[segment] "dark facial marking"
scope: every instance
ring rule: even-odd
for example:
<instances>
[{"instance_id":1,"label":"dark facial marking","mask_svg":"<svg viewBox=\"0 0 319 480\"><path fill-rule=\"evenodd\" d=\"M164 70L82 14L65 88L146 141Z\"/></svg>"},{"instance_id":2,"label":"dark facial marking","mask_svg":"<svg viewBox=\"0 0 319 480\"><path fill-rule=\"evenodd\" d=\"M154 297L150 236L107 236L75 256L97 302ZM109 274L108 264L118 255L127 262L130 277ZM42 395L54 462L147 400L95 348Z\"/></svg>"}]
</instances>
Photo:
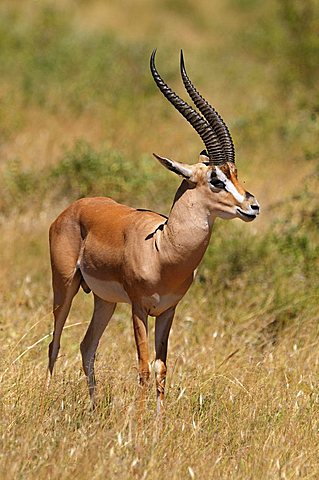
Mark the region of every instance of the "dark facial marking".
<instances>
[{"instance_id":1,"label":"dark facial marking","mask_svg":"<svg viewBox=\"0 0 319 480\"><path fill-rule=\"evenodd\" d=\"M220 189L224 189L225 185L217 176L215 170L213 170L211 174L210 183L216 188Z\"/></svg>"}]
</instances>

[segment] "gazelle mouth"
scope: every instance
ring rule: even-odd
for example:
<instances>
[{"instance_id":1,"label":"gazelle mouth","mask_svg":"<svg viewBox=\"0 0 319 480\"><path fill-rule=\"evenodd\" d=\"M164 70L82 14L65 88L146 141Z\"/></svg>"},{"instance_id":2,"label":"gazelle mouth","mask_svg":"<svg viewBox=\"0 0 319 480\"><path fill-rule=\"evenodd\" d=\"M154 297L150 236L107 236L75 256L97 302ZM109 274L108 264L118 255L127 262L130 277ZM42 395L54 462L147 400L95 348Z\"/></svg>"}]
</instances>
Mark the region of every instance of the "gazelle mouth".
<instances>
[{"instance_id":1,"label":"gazelle mouth","mask_svg":"<svg viewBox=\"0 0 319 480\"><path fill-rule=\"evenodd\" d=\"M257 217L256 216L255 214L250 214L245 212L241 209L238 207L237 206L237 211L240 215L240 216L244 218L252 221L253 220Z\"/></svg>"}]
</instances>

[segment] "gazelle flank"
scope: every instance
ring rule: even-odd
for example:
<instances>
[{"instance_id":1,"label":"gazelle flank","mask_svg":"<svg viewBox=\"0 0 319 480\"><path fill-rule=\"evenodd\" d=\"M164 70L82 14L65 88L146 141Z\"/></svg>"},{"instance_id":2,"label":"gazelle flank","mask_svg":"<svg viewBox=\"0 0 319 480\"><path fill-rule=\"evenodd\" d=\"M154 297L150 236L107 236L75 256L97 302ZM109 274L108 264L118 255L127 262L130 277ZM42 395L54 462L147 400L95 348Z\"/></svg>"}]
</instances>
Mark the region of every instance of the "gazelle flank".
<instances>
[{"instance_id":1,"label":"gazelle flank","mask_svg":"<svg viewBox=\"0 0 319 480\"><path fill-rule=\"evenodd\" d=\"M93 292L94 309L92 318L81 345L83 369L87 378L91 402L95 405L96 385L94 374L94 360L99 341L114 312L117 303L122 302L131 304L134 333L138 356L140 385L145 386L149 382L148 315L155 316L155 370L157 397L157 408L160 412L164 397L168 338L176 307L191 285L194 273L208 247L214 222L217 217L226 219L239 218L245 221L253 221L259 213L259 206L254 196L245 190L238 180L235 162L235 150L228 128L218 113L198 92L187 75L182 54L181 59L181 74L185 87L198 111L182 100L162 79L155 66L155 49L151 56L150 66L152 75L159 89L174 107L185 117L201 138L205 146L196 164L182 163L154 154L157 160L166 168L181 177L182 181L177 191L168 217L155 212L131 208L106 197L84 198L76 201L63 211L50 227L50 249L52 273L54 328L53 339L49 347L49 371L51 376L59 351L61 334L74 297L81 286L86 293Z\"/></svg>"}]
</instances>

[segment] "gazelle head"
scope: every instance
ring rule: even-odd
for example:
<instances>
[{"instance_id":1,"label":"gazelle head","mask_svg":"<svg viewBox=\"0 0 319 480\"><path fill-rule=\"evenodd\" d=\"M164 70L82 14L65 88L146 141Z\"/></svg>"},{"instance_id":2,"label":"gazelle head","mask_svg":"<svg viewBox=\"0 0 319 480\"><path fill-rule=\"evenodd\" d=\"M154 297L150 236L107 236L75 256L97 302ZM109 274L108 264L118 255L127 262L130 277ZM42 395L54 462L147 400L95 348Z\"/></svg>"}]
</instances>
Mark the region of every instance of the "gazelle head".
<instances>
[{"instance_id":1,"label":"gazelle head","mask_svg":"<svg viewBox=\"0 0 319 480\"><path fill-rule=\"evenodd\" d=\"M198 163L191 165L171 160L155 154L154 155L166 168L181 176L200 191L204 196L211 215L229 219L237 217L247 222L254 220L259 213L259 205L254 196L244 189L238 180L235 162L235 152L233 142L228 128L219 114L201 95L196 89L187 75L182 52L180 62L181 74L185 88L198 109L199 113L179 97L162 79L155 66L155 49L151 55L150 66L152 75L159 89L175 108L181 113L197 132L207 148L201 152Z\"/></svg>"}]
</instances>

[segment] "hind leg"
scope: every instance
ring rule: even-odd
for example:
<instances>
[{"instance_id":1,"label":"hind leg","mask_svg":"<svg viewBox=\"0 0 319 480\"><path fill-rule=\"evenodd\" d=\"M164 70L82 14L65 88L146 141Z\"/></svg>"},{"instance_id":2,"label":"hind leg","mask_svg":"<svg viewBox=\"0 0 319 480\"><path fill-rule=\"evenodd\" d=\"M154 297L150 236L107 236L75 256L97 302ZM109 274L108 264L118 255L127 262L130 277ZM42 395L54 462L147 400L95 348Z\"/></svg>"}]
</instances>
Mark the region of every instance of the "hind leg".
<instances>
[{"instance_id":1,"label":"hind leg","mask_svg":"<svg viewBox=\"0 0 319 480\"><path fill-rule=\"evenodd\" d=\"M74 275L66 282L59 273L53 270L53 286L54 296L53 303L54 325L53 339L49 346L49 362L48 367L50 375L48 378L48 383L52 375L55 362L57 358L60 346L60 340L63 328L71 307L72 301L77 292L78 292L81 280L81 275L79 271L75 271Z\"/></svg>"},{"instance_id":2,"label":"hind leg","mask_svg":"<svg viewBox=\"0 0 319 480\"><path fill-rule=\"evenodd\" d=\"M71 307L73 298L78 291L81 281L81 273L76 267L79 256L81 245L80 227L69 221L64 211L50 227L49 237L50 241L50 251L52 275L53 299L54 328L53 339L49 346L49 363L48 367L50 375L48 378L49 381L52 374L55 362L57 358L60 346L60 340L63 328Z\"/></svg>"},{"instance_id":3,"label":"hind leg","mask_svg":"<svg viewBox=\"0 0 319 480\"><path fill-rule=\"evenodd\" d=\"M94 295L94 309L92 319L80 347L83 367L87 379L90 397L92 408L95 404L96 384L94 372L94 368L95 354L101 337L113 314L116 304L107 302Z\"/></svg>"}]
</instances>

